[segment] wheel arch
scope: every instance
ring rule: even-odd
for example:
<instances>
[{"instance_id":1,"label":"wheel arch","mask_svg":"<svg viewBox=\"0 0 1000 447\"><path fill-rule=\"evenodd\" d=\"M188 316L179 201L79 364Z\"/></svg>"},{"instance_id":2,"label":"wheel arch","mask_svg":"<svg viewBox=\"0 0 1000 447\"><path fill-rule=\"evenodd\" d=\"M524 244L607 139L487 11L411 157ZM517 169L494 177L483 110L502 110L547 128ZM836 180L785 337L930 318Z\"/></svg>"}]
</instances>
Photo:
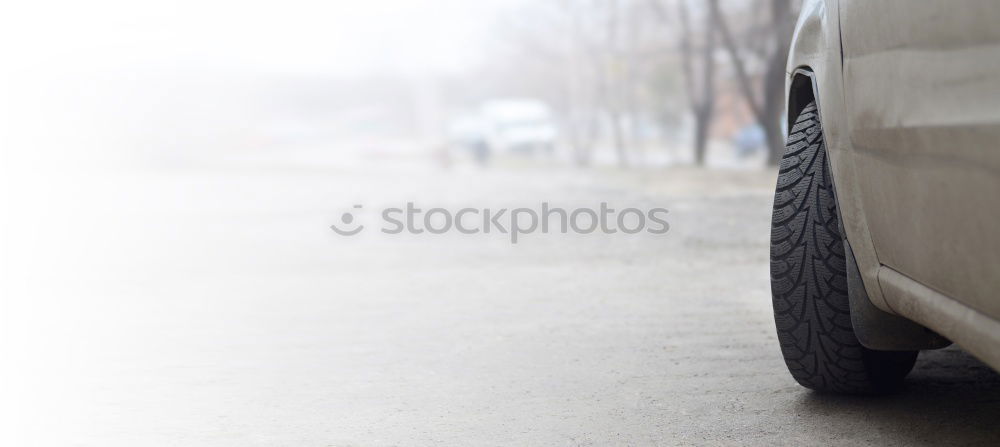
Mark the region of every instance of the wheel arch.
<instances>
[{"instance_id":1,"label":"wheel arch","mask_svg":"<svg viewBox=\"0 0 1000 447\"><path fill-rule=\"evenodd\" d=\"M811 68L807 66L801 66L791 72L787 94L786 103L786 126L790 129L796 118L807 105L814 101L817 103L817 111L821 110L816 92L815 79Z\"/></svg>"}]
</instances>

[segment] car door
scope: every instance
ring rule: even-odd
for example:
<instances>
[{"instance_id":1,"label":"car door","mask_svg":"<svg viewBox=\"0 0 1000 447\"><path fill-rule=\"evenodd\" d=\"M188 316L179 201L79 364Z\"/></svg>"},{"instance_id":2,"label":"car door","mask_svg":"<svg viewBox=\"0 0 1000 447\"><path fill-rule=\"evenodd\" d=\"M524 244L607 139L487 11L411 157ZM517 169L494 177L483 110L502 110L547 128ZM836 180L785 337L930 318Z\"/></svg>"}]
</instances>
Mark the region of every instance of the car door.
<instances>
[{"instance_id":1,"label":"car door","mask_svg":"<svg viewBox=\"0 0 1000 447\"><path fill-rule=\"evenodd\" d=\"M901 0L841 0L840 7L846 109L850 142L857 155L855 166L863 196L861 201L879 262L920 283L995 318L1000 318L1000 157L1000 25L1000 3L995 0L923 1Z\"/></svg>"}]
</instances>

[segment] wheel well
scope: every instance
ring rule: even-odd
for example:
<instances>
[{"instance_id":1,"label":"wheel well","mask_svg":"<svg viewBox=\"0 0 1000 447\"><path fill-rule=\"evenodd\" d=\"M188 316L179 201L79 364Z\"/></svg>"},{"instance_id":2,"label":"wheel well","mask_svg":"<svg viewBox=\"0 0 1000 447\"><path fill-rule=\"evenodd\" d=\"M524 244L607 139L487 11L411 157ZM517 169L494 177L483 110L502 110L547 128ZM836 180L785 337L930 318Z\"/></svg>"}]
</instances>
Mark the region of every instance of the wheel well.
<instances>
[{"instance_id":1,"label":"wheel well","mask_svg":"<svg viewBox=\"0 0 1000 447\"><path fill-rule=\"evenodd\" d=\"M791 129L795 119L806 106L817 99L814 90L812 70L807 66L794 70L788 94L787 114L786 119L787 128ZM816 108L819 109L819 103Z\"/></svg>"}]
</instances>

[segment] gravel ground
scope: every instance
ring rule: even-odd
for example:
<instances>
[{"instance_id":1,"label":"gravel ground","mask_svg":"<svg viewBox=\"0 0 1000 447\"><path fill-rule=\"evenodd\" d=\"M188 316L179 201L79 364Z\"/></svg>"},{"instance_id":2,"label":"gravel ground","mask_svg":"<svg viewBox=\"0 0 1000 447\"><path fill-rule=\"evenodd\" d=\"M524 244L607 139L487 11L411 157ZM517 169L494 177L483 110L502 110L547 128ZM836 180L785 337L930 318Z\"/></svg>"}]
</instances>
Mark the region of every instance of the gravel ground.
<instances>
[{"instance_id":1,"label":"gravel ground","mask_svg":"<svg viewBox=\"0 0 1000 447\"><path fill-rule=\"evenodd\" d=\"M273 164L220 166L93 178L70 174L71 189L46 189L44 176L24 180L34 194L20 203L26 211L9 226L7 265L13 279L4 314L6 445L351 446L412 445L989 445L1000 439L1000 380L995 373L957 348L923 353L902 394L875 399L812 394L794 383L781 362L770 312L767 253L773 171L651 170L631 173L518 166L484 170L460 165L448 170L418 165L338 167ZM380 208L410 201L429 207L537 207L542 201L561 207L663 207L670 210L668 234L531 234L512 246L503 235L384 235L370 229L349 239L327 229L354 203L365 204L357 222L372 224Z\"/></svg>"}]
</instances>

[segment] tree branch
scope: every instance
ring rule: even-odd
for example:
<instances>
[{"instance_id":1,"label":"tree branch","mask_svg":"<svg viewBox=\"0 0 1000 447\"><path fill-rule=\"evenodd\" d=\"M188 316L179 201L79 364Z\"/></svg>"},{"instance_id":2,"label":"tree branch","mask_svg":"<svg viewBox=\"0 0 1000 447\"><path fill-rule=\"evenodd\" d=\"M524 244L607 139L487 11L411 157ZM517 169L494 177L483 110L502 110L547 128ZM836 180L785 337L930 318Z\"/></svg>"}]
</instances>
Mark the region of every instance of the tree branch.
<instances>
[{"instance_id":1,"label":"tree branch","mask_svg":"<svg viewBox=\"0 0 1000 447\"><path fill-rule=\"evenodd\" d=\"M749 107L757 120L762 122L763 118L763 110L754 93L752 82L746 70L744 61L740 54L735 41L724 17L721 11L717 0L709 0L710 12L714 20L717 29L730 56L731 61L736 72L739 85Z\"/></svg>"}]
</instances>

